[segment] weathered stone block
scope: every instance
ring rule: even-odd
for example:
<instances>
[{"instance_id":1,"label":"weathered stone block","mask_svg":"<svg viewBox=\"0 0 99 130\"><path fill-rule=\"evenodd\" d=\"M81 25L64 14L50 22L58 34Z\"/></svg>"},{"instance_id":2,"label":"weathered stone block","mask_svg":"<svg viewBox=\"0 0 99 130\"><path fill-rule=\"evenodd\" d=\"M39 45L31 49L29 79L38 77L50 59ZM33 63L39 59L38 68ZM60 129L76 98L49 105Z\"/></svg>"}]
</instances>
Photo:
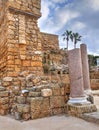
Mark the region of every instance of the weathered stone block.
<instances>
[{"instance_id":1,"label":"weathered stone block","mask_svg":"<svg viewBox=\"0 0 99 130\"><path fill-rule=\"evenodd\" d=\"M3 78L3 81L6 82L12 82L13 80L13 78L11 77L7 77Z\"/></svg>"},{"instance_id":2,"label":"weathered stone block","mask_svg":"<svg viewBox=\"0 0 99 130\"><path fill-rule=\"evenodd\" d=\"M28 113L23 113L22 115L22 119L24 119L26 121L30 119L30 114Z\"/></svg>"},{"instance_id":3,"label":"weathered stone block","mask_svg":"<svg viewBox=\"0 0 99 130\"><path fill-rule=\"evenodd\" d=\"M64 86L63 88L62 86L60 91L62 96L65 95L65 91Z\"/></svg>"},{"instance_id":4,"label":"weathered stone block","mask_svg":"<svg viewBox=\"0 0 99 130\"><path fill-rule=\"evenodd\" d=\"M29 94L30 97L40 97L41 96L41 92L34 92L30 91Z\"/></svg>"},{"instance_id":5,"label":"weathered stone block","mask_svg":"<svg viewBox=\"0 0 99 130\"><path fill-rule=\"evenodd\" d=\"M32 98L31 101L31 118L34 119L48 116L50 115L50 111L49 98L46 98L41 97L37 98Z\"/></svg>"},{"instance_id":6,"label":"weathered stone block","mask_svg":"<svg viewBox=\"0 0 99 130\"><path fill-rule=\"evenodd\" d=\"M49 88L50 85L48 84L46 85L41 85L34 87L34 88L36 92L41 92L42 89L45 89Z\"/></svg>"},{"instance_id":7,"label":"weathered stone block","mask_svg":"<svg viewBox=\"0 0 99 130\"><path fill-rule=\"evenodd\" d=\"M7 81L3 81L2 84L4 87L10 86L11 84L11 82Z\"/></svg>"},{"instance_id":8,"label":"weathered stone block","mask_svg":"<svg viewBox=\"0 0 99 130\"><path fill-rule=\"evenodd\" d=\"M26 102L26 98L22 96L18 96L17 99L17 103L21 104L25 104Z\"/></svg>"},{"instance_id":9,"label":"weathered stone block","mask_svg":"<svg viewBox=\"0 0 99 130\"><path fill-rule=\"evenodd\" d=\"M28 113L30 110L30 106L25 104L17 104L17 111L21 113Z\"/></svg>"},{"instance_id":10,"label":"weathered stone block","mask_svg":"<svg viewBox=\"0 0 99 130\"><path fill-rule=\"evenodd\" d=\"M4 98L0 98L0 104L4 104L8 103L9 99L10 98L6 97Z\"/></svg>"},{"instance_id":11,"label":"weathered stone block","mask_svg":"<svg viewBox=\"0 0 99 130\"><path fill-rule=\"evenodd\" d=\"M56 115L64 113L64 107L60 107L62 108L56 108L52 109L52 115Z\"/></svg>"},{"instance_id":12,"label":"weathered stone block","mask_svg":"<svg viewBox=\"0 0 99 130\"><path fill-rule=\"evenodd\" d=\"M27 87L32 87L33 86L33 82L29 82L29 80L26 84Z\"/></svg>"},{"instance_id":13,"label":"weathered stone block","mask_svg":"<svg viewBox=\"0 0 99 130\"><path fill-rule=\"evenodd\" d=\"M50 98L50 107L53 108L58 108L63 107L65 103L64 100L64 96L53 96L51 97Z\"/></svg>"},{"instance_id":14,"label":"weathered stone block","mask_svg":"<svg viewBox=\"0 0 99 130\"><path fill-rule=\"evenodd\" d=\"M7 89L4 87L0 86L0 91L5 91Z\"/></svg>"},{"instance_id":15,"label":"weathered stone block","mask_svg":"<svg viewBox=\"0 0 99 130\"><path fill-rule=\"evenodd\" d=\"M58 96L61 95L61 90L59 85L57 84L55 84L51 86L52 92L54 96Z\"/></svg>"},{"instance_id":16,"label":"weathered stone block","mask_svg":"<svg viewBox=\"0 0 99 130\"><path fill-rule=\"evenodd\" d=\"M41 96L45 97L49 97L52 96L52 90L50 89L42 89L41 92Z\"/></svg>"},{"instance_id":17,"label":"weathered stone block","mask_svg":"<svg viewBox=\"0 0 99 130\"><path fill-rule=\"evenodd\" d=\"M7 110L1 109L0 110L0 115L5 115L9 112Z\"/></svg>"},{"instance_id":18,"label":"weathered stone block","mask_svg":"<svg viewBox=\"0 0 99 130\"><path fill-rule=\"evenodd\" d=\"M30 61L26 60L23 61L23 66L27 66L25 67L30 66Z\"/></svg>"},{"instance_id":19,"label":"weathered stone block","mask_svg":"<svg viewBox=\"0 0 99 130\"><path fill-rule=\"evenodd\" d=\"M9 93L8 91L4 91L0 92L0 97L8 97Z\"/></svg>"},{"instance_id":20,"label":"weathered stone block","mask_svg":"<svg viewBox=\"0 0 99 130\"><path fill-rule=\"evenodd\" d=\"M5 104L1 105L1 107L3 110L7 110L9 107L9 105L8 104Z\"/></svg>"}]
</instances>

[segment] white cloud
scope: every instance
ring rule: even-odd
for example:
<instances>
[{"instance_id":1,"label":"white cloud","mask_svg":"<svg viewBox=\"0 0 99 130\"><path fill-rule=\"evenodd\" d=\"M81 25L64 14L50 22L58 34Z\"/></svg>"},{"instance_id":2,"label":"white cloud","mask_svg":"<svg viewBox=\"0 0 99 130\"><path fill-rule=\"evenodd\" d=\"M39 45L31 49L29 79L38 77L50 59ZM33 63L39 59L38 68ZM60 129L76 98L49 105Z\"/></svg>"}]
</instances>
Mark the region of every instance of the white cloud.
<instances>
[{"instance_id":1,"label":"white cloud","mask_svg":"<svg viewBox=\"0 0 99 130\"><path fill-rule=\"evenodd\" d=\"M75 11L70 10L65 6L62 8L58 6L57 5L55 9L54 7L54 12L50 12L50 6L48 6L52 4L46 4L42 6L45 6L42 12L42 16L40 20L39 21L39 26L41 27L41 31L45 31L49 33L55 33L61 30L67 23L68 22L73 19L79 16L79 13ZM45 13L45 10L47 10L47 13ZM49 13L51 13L51 16L49 16Z\"/></svg>"},{"instance_id":2,"label":"white cloud","mask_svg":"<svg viewBox=\"0 0 99 130\"><path fill-rule=\"evenodd\" d=\"M90 4L92 8L96 11L99 11L99 0L90 0Z\"/></svg>"},{"instance_id":3,"label":"white cloud","mask_svg":"<svg viewBox=\"0 0 99 130\"><path fill-rule=\"evenodd\" d=\"M61 34L63 33L65 29L70 30L71 30L74 32L78 32L82 37L83 42L87 44L88 45L88 49L90 52L97 53L99 54L99 49L98 51L99 45L99 41L97 40L99 36L98 37L99 31L99 12L98 14L99 8L99 0L42 0L42 16L39 21L39 26L41 30L42 31L50 33ZM65 43L64 43L61 38L60 43L61 47L65 47ZM69 45L71 49L73 45L72 43Z\"/></svg>"},{"instance_id":4,"label":"white cloud","mask_svg":"<svg viewBox=\"0 0 99 130\"><path fill-rule=\"evenodd\" d=\"M76 22L72 25L71 26L71 31L72 29L75 33L75 31L79 31L85 28L87 26L83 23L78 21Z\"/></svg>"},{"instance_id":5,"label":"white cloud","mask_svg":"<svg viewBox=\"0 0 99 130\"><path fill-rule=\"evenodd\" d=\"M49 3L47 2L42 1L42 5L41 8L42 6L41 10L42 16L39 20L39 26L42 26L45 20L48 19L48 16L50 12L49 7Z\"/></svg>"},{"instance_id":6,"label":"white cloud","mask_svg":"<svg viewBox=\"0 0 99 130\"><path fill-rule=\"evenodd\" d=\"M55 3L64 3L68 0L51 0Z\"/></svg>"}]
</instances>

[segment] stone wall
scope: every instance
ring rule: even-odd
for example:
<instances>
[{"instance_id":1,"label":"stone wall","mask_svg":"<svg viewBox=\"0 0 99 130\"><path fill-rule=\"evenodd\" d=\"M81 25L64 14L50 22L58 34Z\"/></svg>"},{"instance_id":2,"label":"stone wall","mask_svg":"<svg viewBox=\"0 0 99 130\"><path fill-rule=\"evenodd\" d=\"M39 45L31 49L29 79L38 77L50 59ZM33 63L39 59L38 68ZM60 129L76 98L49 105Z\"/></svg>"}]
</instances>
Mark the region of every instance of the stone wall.
<instances>
[{"instance_id":1,"label":"stone wall","mask_svg":"<svg viewBox=\"0 0 99 130\"><path fill-rule=\"evenodd\" d=\"M99 71L92 71L94 72L90 72L91 85L91 88L94 90L99 90Z\"/></svg>"},{"instance_id":2,"label":"stone wall","mask_svg":"<svg viewBox=\"0 0 99 130\"><path fill-rule=\"evenodd\" d=\"M63 113L67 111L66 102L68 101L70 88L69 84L64 83L55 81L56 80L51 80L50 77L44 76L37 76L31 73L31 74L26 71L25 71L21 73L20 73L18 77L19 77L18 80L20 84L20 86L15 86L14 82L15 78L9 77L5 77L0 83L1 84L0 91L0 114L3 115L10 113L14 118L19 120L22 119L26 120L39 118L49 116L55 115ZM7 90L11 89L10 90L10 91Z\"/></svg>"},{"instance_id":3,"label":"stone wall","mask_svg":"<svg viewBox=\"0 0 99 130\"><path fill-rule=\"evenodd\" d=\"M7 10L6 6L6 2L2 0L0 0L0 77L8 75L7 74L7 52L8 54L7 47L8 49L7 44L7 15L6 14Z\"/></svg>"},{"instance_id":4,"label":"stone wall","mask_svg":"<svg viewBox=\"0 0 99 130\"><path fill-rule=\"evenodd\" d=\"M41 33L43 41L42 45L43 49L43 51L48 51L55 50L59 50L59 44L58 39L58 35L56 35L45 33Z\"/></svg>"},{"instance_id":5,"label":"stone wall","mask_svg":"<svg viewBox=\"0 0 99 130\"><path fill-rule=\"evenodd\" d=\"M17 77L19 72L26 70L33 71L36 75L40 74L40 72L43 73L42 68L42 58L41 54L42 50L42 37L40 33L39 29L37 25L37 21L40 16L41 16L40 9L40 0L33 0L29 1L25 0L9 0L5 1L1 0L1 4L0 11L1 9L0 16L0 20L1 24L0 29L0 49L1 47L0 56L1 56L0 61L0 66L1 74L0 72L1 77L9 76L16 77Z\"/></svg>"}]
</instances>

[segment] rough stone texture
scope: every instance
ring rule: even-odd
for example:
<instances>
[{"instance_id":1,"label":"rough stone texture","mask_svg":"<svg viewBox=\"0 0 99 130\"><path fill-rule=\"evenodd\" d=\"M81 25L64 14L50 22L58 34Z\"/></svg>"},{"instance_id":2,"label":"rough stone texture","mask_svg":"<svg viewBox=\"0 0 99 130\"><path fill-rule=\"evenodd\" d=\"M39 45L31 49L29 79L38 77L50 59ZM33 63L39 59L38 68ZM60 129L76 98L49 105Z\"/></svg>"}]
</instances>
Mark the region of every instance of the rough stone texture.
<instances>
[{"instance_id":1,"label":"rough stone texture","mask_svg":"<svg viewBox=\"0 0 99 130\"><path fill-rule=\"evenodd\" d=\"M8 97L9 92L7 91L4 91L0 92L0 97Z\"/></svg>"},{"instance_id":2,"label":"rough stone texture","mask_svg":"<svg viewBox=\"0 0 99 130\"><path fill-rule=\"evenodd\" d=\"M42 89L41 92L41 96L44 97L48 97L52 96L52 90L50 89Z\"/></svg>"},{"instance_id":3,"label":"rough stone texture","mask_svg":"<svg viewBox=\"0 0 99 130\"><path fill-rule=\"evenodd\" d=\"M98 90L99 88L99 71L95 72L94 70L94 72L90 72L90 78L91 82L90 80L91 84L91 88L94 90Z\"/></svg>"},{"instance_id":4,"label":"rough stone texture","mask_svg":"<svg viewBox=\"0 0 99 130\"><path fill-rule=\"evenodd\" d=\"M50 97L50 102L51 108L60 108L64 106L64 97L62 96L54 96Z\"/></svg>"},{"instance_id":5,"label":"rough stone texture","mask_svg":"<svg viewBox=\"0 0 99 130\"><path fill-rule=\"evenodd\" d=\"M68 51L69 66L70 78L70 97L75 98L84 96L83 80L82 68L82 64L81 57L80 49L75 49Z\"/></svg>"},{"instance_id":6,"label":"rough stone texture","mask_svg":"<svg viewBox=\"0 0 99 130\"><path fill-rule=\"evenodd\" d=\"M40 0L37 1L35 0L30 1L26 0L20 0L12 1L8 0L8 1L1 0L1 4L0 8L1 12L0 19L0 33L0 46L1 50L0 55L1 56L0 61L0 71L1 69L0 77L10 76L11 77L16 77L20 71L27 70L33 71L37 74L41 72L42 74L42 58L41 54L42 50L42 37L39 30L37 23L38 18L41 16L40 9ZM2 35L6 34L5 35L5 36Z\"/></svg>"},{"instance_id":7,"label":"rough stone texture","mask_svg":"<svg viewBox=\"0 0 99 130\"><path fill-rule=\"evenodd\" d=\"M43 51L47 51L52 50L54 49L59 50L59 44L58 39L58 35L49 34L45 33L41 33L41 34L43 38L43 43L42 48L43 46Z\"/></svg>"},{"instance_id":8,"label":"rough stone texture","mask_svg":"<svg viewBox=\"0 0 99 130\"><path fill-rule=\"evenodd\" d=\"M47 98L40 97L38 98L32 98L31 101L31 118L34 119L43 117L50 116L50 108L49 99Z\"/></svg>"},{"instance_id":9,"label":"rough stone texture","mask_svg":"<svg viewBox=\"0 0 99 130\"><path fill-rule=\"evenodd\" d=\"M68 108L68 112L69 114L75 116L80 117L83 115L81 114L88 113L89 113L97 111L96 105L92 104L88 104L78 105L70 105L69 103Z\"/></svg>"},{"instance_id":10,"label":"rough stone texture","mask_svg":"<svg viewBox=\"0 0 99 130\"><path fill-rule=\"evenodd\" d=\"M54 85L54 84L50 87L52 88L52 92L54 96L58 96L62 94L59 93L61 92L60 89L59 85L57 84Z\"/></svg>"},{"instance_id":11,"label":"rough stone texture","mask_svg":"<svg viewBox=\"0 0 99 130\"><path fill-rule=\"evenodd\" d=\"M83 74L83 78L84 90L90 90L91 89L90 86L89 71L88 58L87 53L87 49L86 44L82 44L80 45L81 53L82 67Z\"/></svg>"},{"instance_id":12,"label":"rough stone texture","mask_svg":"<svg viewBox=\"0 0 99 130\"><path fill-rule=\"evenodd\" d=\"M24 113L26 113L30 112L30 106L26 104L17 104L17 111L23 114Z\"/></svg>"}]
</instances>

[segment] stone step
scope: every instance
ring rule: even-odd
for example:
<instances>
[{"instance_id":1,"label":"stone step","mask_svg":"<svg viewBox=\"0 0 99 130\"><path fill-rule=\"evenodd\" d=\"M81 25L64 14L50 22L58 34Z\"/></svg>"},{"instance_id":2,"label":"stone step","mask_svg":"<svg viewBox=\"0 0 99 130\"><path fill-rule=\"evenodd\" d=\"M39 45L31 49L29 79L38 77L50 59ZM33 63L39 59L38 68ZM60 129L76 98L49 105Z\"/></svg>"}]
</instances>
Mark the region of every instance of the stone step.
<instances>
[{"instance_id":1,"label":"stone step","mask_svg":"<svg viewBox=\"0 0 99 130\"><path fill-rule=\"evenodd\" d=\"M99 124L99 111L95 112L89 113L84 113L81 118L87 121L92 122L98 124Z\"/></svg>"}]
</instances>

